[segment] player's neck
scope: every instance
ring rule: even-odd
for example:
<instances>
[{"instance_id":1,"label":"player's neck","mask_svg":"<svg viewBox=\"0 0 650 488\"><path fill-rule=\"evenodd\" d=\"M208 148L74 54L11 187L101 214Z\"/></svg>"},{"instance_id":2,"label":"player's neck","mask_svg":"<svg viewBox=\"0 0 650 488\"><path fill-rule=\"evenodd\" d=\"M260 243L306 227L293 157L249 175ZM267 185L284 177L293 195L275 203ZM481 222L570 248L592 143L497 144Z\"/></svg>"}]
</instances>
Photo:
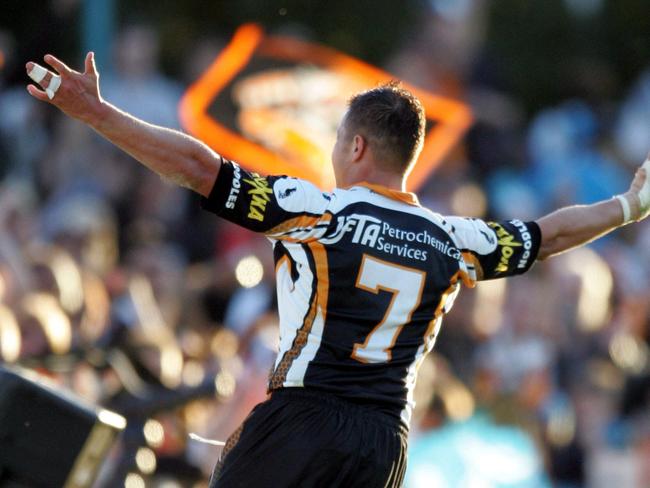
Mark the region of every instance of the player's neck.
<instances>
[{"instance_id":1,"label":"player's neck","mask_svg":"<svg viewBox=\"0 0 650 488\"><path fill-rule=\"evenodd\" d=\"M406 192L405 180L404 175L378 170L358 175L354 178L350 178L340 186L349 187L362 183L366 183L383 187L392 190L400 192Z\"/></svg>"}]
</instances>

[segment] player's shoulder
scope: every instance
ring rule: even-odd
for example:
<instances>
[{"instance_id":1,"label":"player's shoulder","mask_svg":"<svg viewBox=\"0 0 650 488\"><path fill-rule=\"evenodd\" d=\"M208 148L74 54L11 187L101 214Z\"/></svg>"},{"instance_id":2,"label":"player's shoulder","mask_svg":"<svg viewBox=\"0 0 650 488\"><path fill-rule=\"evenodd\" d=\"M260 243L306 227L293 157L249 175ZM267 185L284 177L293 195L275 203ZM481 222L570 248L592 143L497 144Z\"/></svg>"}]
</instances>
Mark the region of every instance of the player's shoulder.
<instances>
[{"instance_id":1,"label":"player's shoulder","mask_svg":"<svg viewBox=\"0 0 650 488\"><path fill-rule=\"evenodd\" d=\"M497 236L493 227L483 220L476 218L453 216L443 217L450 227L451 235L462 249L470 250L482 255L491 253L497 248Z\"/></svg>"},{"instance_id":2,"label":"player's shoulder","mask_svg":"<svg viewBox=\"0 0 650 488\"><path fill-rule=\"evenodd\" d=\"M279 176L272 179L271 186L272 190L278 205L284 210L290 212L324 213L331 204L333 199L332 193L328 192L324 192L312 183L306 180L288 176Z\"/></svg>"}]
</instances>

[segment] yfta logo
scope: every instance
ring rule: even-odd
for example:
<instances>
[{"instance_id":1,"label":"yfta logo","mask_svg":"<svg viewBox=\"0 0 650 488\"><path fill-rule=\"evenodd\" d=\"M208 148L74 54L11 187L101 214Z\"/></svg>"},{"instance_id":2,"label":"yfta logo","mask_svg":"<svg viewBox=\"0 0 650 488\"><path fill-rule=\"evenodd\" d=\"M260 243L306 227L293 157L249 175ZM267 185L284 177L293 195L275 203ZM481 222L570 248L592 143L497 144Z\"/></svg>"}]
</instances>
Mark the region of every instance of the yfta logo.
<instances>
[{"instance_id":1,"label":"yfta logo","mask_svg":"<svg viewBox=\"0 0 650 488\"><path fill-rule=\"evenodd\" d=\"M496 273L502 273L508 271L511 257L515 254L515 248L524 246L521 242L516 241L513 235L508 232L502 225L491 221L488 225L494 229L498 239L497 244L498 248L500 248L500 258L495 270Z\"/></svg>"},{"instance_id":2,"label":"yfta logo","mask_svg":"<svg viewBox=\"0 0 650 488\"><path fill-rule=\"evenodd\" d=\"M347 233L352 233L351 243L360 244L374 247L381 232L381 220L370 216L359 214L354 214L347 216L339 216L337 226L333 233L321 241L327 244L333 244L338 243Z\"/></svg>"},{"instance_id":3,"label":"yfta logo","mask_svg":"<svg viewBox=\"0 0 650 488\"><path fill-rule=\"evenodd\" d=\"M251 198L249 209L248 218L263 222L267 205L270 201L270 197L273 193L272 189L269 186L268 180L256 173L252 174L253 179L243 179L244 182L252 187L246 191Z\"/></svg>"}]
</instances>

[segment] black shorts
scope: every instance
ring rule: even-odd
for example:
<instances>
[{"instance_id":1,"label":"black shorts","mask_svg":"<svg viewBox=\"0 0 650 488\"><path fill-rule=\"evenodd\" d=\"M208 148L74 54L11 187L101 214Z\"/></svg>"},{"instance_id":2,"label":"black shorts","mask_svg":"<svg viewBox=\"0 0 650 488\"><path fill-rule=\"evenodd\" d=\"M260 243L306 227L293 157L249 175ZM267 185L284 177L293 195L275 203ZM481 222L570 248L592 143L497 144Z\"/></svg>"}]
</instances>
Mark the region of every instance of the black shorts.
<instances>
[{"instance_id":1,"label":"black shorts","mask_svg":"<svg viewBox=\"0 0 650 488\"><path fill-rule=\"evenodd\" d=\"M270 399L256 406L242 425L228 440L211 479L210 488L233 488L345 487L382 488L401 486L406 468L407 432L399 420L338 398L332 395L301 388L286 388L275 391Z\"/></svg>"}]
</instances>

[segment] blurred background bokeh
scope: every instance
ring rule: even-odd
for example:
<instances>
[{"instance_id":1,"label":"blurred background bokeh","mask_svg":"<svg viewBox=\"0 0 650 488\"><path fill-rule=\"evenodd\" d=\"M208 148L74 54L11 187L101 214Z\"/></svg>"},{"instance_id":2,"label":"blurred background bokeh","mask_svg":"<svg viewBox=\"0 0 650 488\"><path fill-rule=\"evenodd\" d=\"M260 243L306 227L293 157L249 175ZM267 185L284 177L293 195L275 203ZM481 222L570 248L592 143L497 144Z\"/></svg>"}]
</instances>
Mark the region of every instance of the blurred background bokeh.
<instances>
[{"instance_id":1,"label":"blurred background bokeh","mask_svg":"<svg viewBox=\"0 0 650 488\"><path fill-rule=\"evenodd\" d=\"M650 148L650 4L645 0L375 0L306 2L298 0L3 0L0 13L0 361L32 368L85 399L123 414L130 423L100 477L99 486L154 487L204 487L220 449L188 439L189 432L223 441L265 394L265 382L278 343L271 253L266 240L200 211L198 197L151 174L88 129L27 96L24 64L49 52L80 68L86 49L97 52L104 98L147 121L181 129L177 108L183 92L215 58L241 23L256 21L267 30L326 45L377 66L417 87L468 103L475 117L472 127L420 189L421 201L437 212L481 217L533 219L564 204L593 202L624 191ZM461 294L445 322L433 354L421 367L406 486L411 487L650 487L650 223L628 226L592 245L544 262L523 277L486 283Z\"/></svg>"}]
</instances>

